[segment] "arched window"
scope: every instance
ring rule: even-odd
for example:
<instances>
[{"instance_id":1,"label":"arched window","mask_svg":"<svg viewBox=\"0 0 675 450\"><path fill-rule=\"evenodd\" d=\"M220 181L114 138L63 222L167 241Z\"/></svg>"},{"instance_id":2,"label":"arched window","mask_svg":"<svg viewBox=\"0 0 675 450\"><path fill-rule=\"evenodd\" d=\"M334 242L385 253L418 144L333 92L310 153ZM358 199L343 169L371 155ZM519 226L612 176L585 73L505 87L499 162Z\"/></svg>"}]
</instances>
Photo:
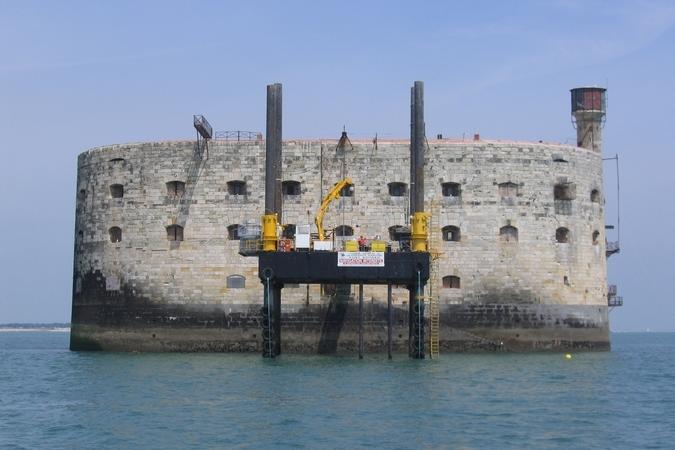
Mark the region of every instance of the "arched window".
<instances>
[{"instance_id":1,"label":"arched window","mask_svg":"<svg viewBox=\"0 0 675 450\"><path fill-rule=\"evenodd\" d=\"M445 276L442 278L443 288L459 289L460 287L460 278L456 276L452 275L448 275L450 276Z\"/></svg>"},{"instance_id":2,"label":"arched window","mask_svg":"<svg viewBox=\"0 0 675 450\"><path fill-rule=\"evenodd\" d=\"M599 240L599 231L595 230L592 234L592 241L593 245L597 245L599 243L598 238Z\"/></svg>"},{"instance_id":3,"label":"arched window","mask_svg":"<svg viewBox=\"0 0 675 450\"><path fill-rule=\"evenodd\" d=\"M115 163L124 163L126 159L119 157L116 158L111 159L108 161L114 164Z\"/></svg>"},{"instance_id":4,"label":"arched window","mask_svg":"<svg viewBox=\"0 0 675 450\"><path fill-rule=\"evenodd\" d=\"M600 191L597 189L593 189L590 194L590 198L591 202L595 203L599 203L601 202L601 198Z\"/></svg>"},{"instance_id":5,"label":"arched window","mask_svg":"<svg viewBox=\"0 0 675 450\"><path fill-rule=\"evenodd\" d=\"M301 183L298 181L291 180L287 180L282 182L282 195L297 196L301 194Z\"/></svg>"},{"instance_id":6,"label":"arched window","mask_svg":"<svg viewBox=\"0 0 675 450\"><path fill-rule=\"evenodd\" d=\"M246 195L246 182L239 180L233 180L227 182L228 194L233 195L242 195L240 196Z\"/></svg>"},{"instance_id":7,"label":"arched window","mask_svg":"<svg viewBox=\"0 0 675 450\"><path fill-rule=\"evenodd\" d=\"M402 197L406 195L406 191L407 187L406 183L400 182L391 182L389 183L388 184L388 191L390 196L397 197Z\"/></svg>"},{"instance_id":8,"label":"arched window","mask_svg":"<svg viewBox=\"0 0 675 450\"><path fill-rule=\"evenodd\" d=\"M109 236L110 242L114 243L118 243L122 241L122 229L116 226L114 226L109 229Z\"/></svg>"},{"instance_id":9,"label":"arched window","mask_svg":"<svg viewBox=\"0 0 675 450\"><path fill-rule=\"evenodd\" d=\"M568 243L569 241L569 231L567 228L563 227L559 227L556 231L556 241L559 243Z\"/></svg>"},{"instance_id":10,"label":"arched window","mask_svg":"<svg viewBox=\"0 0 675 450\"><path fill-rule=\"evenodd\" d=\"M500 198L503 200L515 200L518 194L518 186L516 183L510 182L501 183L498 185Z\"/></svg>"},{"instance_id":11,"label":"arched window","mask_svg":"<svg viewBox=\"0 0 675 450\"><path fill-rule=\"evenodd\" d=\"M170 241L183 241L183 227L179 225L170 225L166 227L167 235L167 239Z\"/></svg>"},{"instance_id":12,"label":"arched window","mask_svg":"<svg viewBox=\"0 0 675 450\"><path fill-rule=\"evenodd\" d=\"M232 224L227 227L228 231L228 239L233 240L239 240L239 225L237 224Z\"/></svg>"},{"instance_id":13,"label":"arched window","mask_svg":"<svg viewBox=\"0 0 675 450\"><path fill-rule=\"evenodd\" d=\"M335 236L342 237L351 236L355 235L352 227L347 225L341 225L335 228Z\"/></svg>"},{"instance_id":14,"label":"arched window","mask_svg":"<svg viewBox=\"0 0 675 450\"><path fill-rule=\"evenodd\" d=\"M459 242L461 237L460 230L457 226L449 225L442 228L442 235L444 241L452 241Z\"/></svg>"},{"instance_id":15,"label":"arched window","mask_svg":"<svg viewBox=\"0 0 675 450\"><path fill-rule=\"evenodd\" d=\"M112 198L123 198L124 194L124 186L120 184L114 184L110 185L110 194Z\"/></svg>"},{"instance_id":16,"label":"arched window","mask_svg":"<svg viewBox=\"0 0 675 450\"><path fill-rule=\"evenodd\" d=\"M245 282L246 278L244 276L240 275L231 275L226 278L226 287L228 288L237 289L241 289L245 288Z\"/></svg>"},{"instance_id":17,"label":"arched window","mask_svg":"<svg viewBox=\"0 0 675 450\"><path fill-rule=\"evenodd\" d=\"M446 182L441 184L442 190L442 196L447 197L459 198L461 195L461 186L459 183L451 182Z\"/></svg>"},{"instance_id":18,"label":"arched window","mask_svg":"<svg viewBox=\"0 0 675 450\"><path fill-rule=\"evenodd\" d=\"M518 230L516 227L509 225L500 228L500 240L503 242L518 242Z\"/></svg>"},{"instance_id":19,"label":"arched window","mask_svg":"<svg viewBox=\"0 0 675 450\"><path fill-rule=\"evenodd\" d=\"M289 239L293 239L295 237L296 231L296 225L294 224L286 224L283 229L282 233L282 237Z\"/></svg>"},{"instance_id":20,"label":"arched window","mask_svg":"<svg viewBox=\"0 0 675 450\"><path fill-rule=\"evenodd\" d=\"M167 195L170 197L182 197L185 192L185 182L176 180L166 183Z\"/></svg>"},{"instance_id":21,"label":"arched window","mask_svg":"<svg viewBox=\"0 0 675 450\"><path fill-rule=\"evenodd\" d=\"M564 183L559 183L554 186L554 200L574 200L576 197L576 185L573 183L566 182Z\"/></svg>"}]
</instances>

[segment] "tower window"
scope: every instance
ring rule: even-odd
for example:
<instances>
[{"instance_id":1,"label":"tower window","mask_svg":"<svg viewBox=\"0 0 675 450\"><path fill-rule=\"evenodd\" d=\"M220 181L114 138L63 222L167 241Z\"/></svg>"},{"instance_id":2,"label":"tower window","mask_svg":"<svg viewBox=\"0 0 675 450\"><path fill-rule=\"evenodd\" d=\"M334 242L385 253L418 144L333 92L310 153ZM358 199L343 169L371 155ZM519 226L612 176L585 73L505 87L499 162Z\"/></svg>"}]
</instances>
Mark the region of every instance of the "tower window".
<instances>
[{"instance_id":1,"label":"tower window","mask_svg":"<svg viewBox=\"0 0 675 450\"><path fill-rule=\"evenodd\" d=\"M392 183L388 183L388 191L390 196L397 197L402 197L406 195L406 189L407 187L406 183L400 182L390 182Z\"/></svg>"},{"instance_id":2,"label":"tower window","mask_svg":"<svg viewBox=\"0 0 675 450\"><path fill-rule=\"evenodd\" d=\"M458 289L460 288L460 277L455 276L453 275L449 275L451 276L446 276L442 278L443 288Z\"/></svg>"},{"instance_id":3,"label":"tower window","mask_svg":"<svg viewBox=\"0 0 675 450\"><path fill-rule=\"evenodd\" d=\"M167 195L170 197L182 197L185 192L185 182L179 181L171 181L166 183Z\"/></svg>"},{"instance_id":4,"label":"tower window","mask_svg":"<svg viewBox=\"0 0 675 450\"><path fill-rule=\"evenodd\" d=\"M556 242L561 243L569 243L569 231L567 228L563 227L559 227L556 231Z\"/></svg>"},{"instance_id":5,"label":"tower window","mask_svg":"<svg viewBox=\"0 0 675 450\"><path fill-rule=\"evenodd\" d=\"M518 242L518 230L515 226L508 225L507 226L501 227L499 232L500 236L500 240L503 242Z\"/></svg>"},{"instance_id":6,"label":"tower window","mask_svg":"<svg viewBox=\"0 0 675 450\"><path fill-rule=\"evenodd\" d=\"M114 226L109 229L109 236L110 242L114 243L118 243L122 241L122 229L116 226Z\"/></svg>"},{"instance_id":7,"label":"tower window","mask_svg":"<svg viewBox=\"0 0 675 450\"><path fill-rule=\"evenodd\" d=\"M114 184L110 185L110 194L112 198L123 198L124 194L124 186L120 184Z\"/></svg>"},{"instance_id":8,"label":"tower window","mask_svg":"<svg viewBox=\"0 0 675 450\"><path fill-rule=\"evenodd\" d=\"M228 231L228 239L233 240L239 240L239 225L237 224L232 224L227 227Z\"/></svg>"},{"instance_id":9,"label":"tower window","mask_svg":"<svg viewBox=\"0 0 675 450\"><path fill-rule=\"evenodd\" d=\"M282 195L297 196L301 194L301 183L298 181L291 180L287 180L282 182Z\"/></svg>"},{"instance_id":10,"label":"tower window","mask_svg":"<svg viewBox=\"0 0 675 450\"><path fill-rule=\"evenodd\" d=\"M461 195L461 186L459 183L451 182L446 182L441 184L442 190L442 196L447 197L459 198Z\"/></svg>"},{"instance_id":11,"label":"tower window","mask_svg":"<svg viewBox=\"0 0 675 450\"><path fill-rule=\"evenodd\" d=\"M245 282L246 278L244 276L240 275L231 275L227 277L226 282L226 287L228 288L237 289L241 289L245 288Z\"/></svg>"},{"instance_id":12,"label":"tower window","mask_svg":"<svg viewBox=\"0 0 675 450\"><path fill-rule=\"evenodd\" d=\"M600 191L597 189L593 189L590 194L590 198L591 202L595 203L599 203L601 202L601 198Z\"/></svg>"},{"instance_id":13,"label":"tower window","mask_svg":"<svg viewBox=\"0 0 675 450\"><path fill-rule=\"evenodd\" d=\"M599 240L599 231L595 230L592 234L592 241L593 245L597 245L599 243L598 238Z\"/></svg>"},{"instance_id":14,"label":"tower window","mask_svg":"<svg viewBox=\"0 0 675 450\"><path fill-rule=\"evenodd\" d=\"M573 183L559 183L554 186L554 200L574 200L576 197L576 185Z\"/></svg>"},{"instance_id":15,"label":"tower window","mask_svg":"<svg viewBox=\"0 0 675 450\"><path fill-rule=\"evenodd\" d=\"M452 241L459 242L461 237L460 233L460 229L456 226L449 225L442 228L442 236L444 241Z\"/></svg>"},{"instance_id":16,"label":"tower window","mask_svg":"<svg viewBox=\"0 0 675 450\"><path fill-rule=\"evenodd\" d=\"M282 237L286 238L287 239L293 239L295 236L296 232L296 228L295 224L288 224L284 226L282 233Z\"/></svg>"},{"instance_id":17,"label":"tower window","mask_svg":"<svg viewBox=\"0 0 675 450\"><path fill-rule=\"evenodd\" d=\"M228 194L233 195L239 195L241 196L246 195L246 182L239 180L235 180L227 182Z\"/></svg>"},{"instance_id":18,"label":"tower window","mask_svg":"<svg viewBox=\"0 0 675 450\"><path fill-rule=\"evenodd\" d=\"M518 184L511 182L506 182L498 185L499 193L501 199L506 200L515 200L518 194Z\"/></svg>"},{"instance_id":19,"label":"tower window","mask_svg":"<svg viewBox=\"0 0 675 450\"><path fill-rule=\"evenodd\" d=\"M170 241L183 241L183 227L179 225L170 225L166 227L167 235L167 239Z\"/></svg>"},{"instance_id":20,"label":"tower window","mask_svg":"<svg viewBox=\"0 0 675 450\"><path fill-rule=\"evenodd\" d=\"M341 225L335 228L335 236L344 237L351 236L355 235L352 227L347 225Z\"/></svg>"}]
</instances>

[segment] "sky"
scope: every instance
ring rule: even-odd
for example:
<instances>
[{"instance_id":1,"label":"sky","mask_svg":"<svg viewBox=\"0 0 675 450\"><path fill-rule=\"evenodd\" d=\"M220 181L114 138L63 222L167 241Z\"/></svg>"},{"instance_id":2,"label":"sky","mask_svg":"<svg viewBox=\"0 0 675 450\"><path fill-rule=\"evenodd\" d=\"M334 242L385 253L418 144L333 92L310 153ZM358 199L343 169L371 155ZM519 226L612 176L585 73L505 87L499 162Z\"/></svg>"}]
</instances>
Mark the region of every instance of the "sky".
<instances>
[{"instance_id":1,"label":"sky","mask_svg":"<svg viewBox=\"0 0 675 450\"><path fill-rule=\"evenodd\" d=\"M609 282L617 284L626 305L610 312L613 331L675 331L675 305L672 281L675 274L675 237L668 229L675 221L673 197L675 152L675 3L671 1L578 0L524 1L275 1L183 1L49 2L0 0L0 130L2 219L0 223L0 323L70 321L77 155L91 147L117 143L193 138L192 114L205 114L216 130L265 131L265 85L281 81L284 91L284 137L338 137L344 125L353 138L409 136L409 87L415 79L425 81L425 117L428 136L462 137L478 132L486 139L546 140L574 144L576 133L570 121L569 88L594 84L608 87L608 111L604 133L605 157L619 155L621 188L621 253L609 259ZM616 206L614 167L606 164L607 222L615 224Z\"/></svg>"}]
</instances>

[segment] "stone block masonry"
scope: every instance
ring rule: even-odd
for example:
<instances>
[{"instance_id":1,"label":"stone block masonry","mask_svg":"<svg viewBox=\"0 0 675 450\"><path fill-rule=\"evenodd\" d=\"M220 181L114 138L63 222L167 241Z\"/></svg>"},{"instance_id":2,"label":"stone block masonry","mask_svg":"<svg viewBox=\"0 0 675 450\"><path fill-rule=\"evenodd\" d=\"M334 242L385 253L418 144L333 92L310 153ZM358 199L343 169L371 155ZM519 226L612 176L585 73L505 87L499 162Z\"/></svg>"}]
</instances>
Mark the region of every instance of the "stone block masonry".
<instances>
[{"instance_id":1,"label":"stone block masonry","mask_svg":"<svg viewBox=\"0 0 675 450\"><path fill-rule=\"evenodd\" d=\"M258 351L260 337L259 310L262 305L262 288L257 275L257 259L238 255L239 242L228 227L250 220L259 221L264 209L264 142L211 142L207 159L202 159L193 141L115 145L92 149L78 156L78 167L71 348L174 351ZM544 350L579 347L605 349L609 347L601 154L574 146L523 142L430 140L425 163L425 210L437 203L440 227L457 227L456 237L442 242L439 287L441 307L441 347L447 350ZM300 194L283 197L283 219L286 224L312 223L322 197L345 174L355 180L354 194L334 202L324 221L327 230L345 224L357 236L389 238L389 227L408 223L408 196L392 196L388 183L409 183L409 142L353 142L353 150L336 150L337 141L297 141L283 143L283 179L300 182ZM353 296L331 294L317 286L295 285L283 289L283 347L292 352L351 352L354 334ZM372 311L366 321L366 349L384 350L382 343L386 287L365 286L365 299ZM398 327L407 330L407 289L393 288ZM227 189L231 181L244 181L244 191Z\"/></svg>"}]
</instances>

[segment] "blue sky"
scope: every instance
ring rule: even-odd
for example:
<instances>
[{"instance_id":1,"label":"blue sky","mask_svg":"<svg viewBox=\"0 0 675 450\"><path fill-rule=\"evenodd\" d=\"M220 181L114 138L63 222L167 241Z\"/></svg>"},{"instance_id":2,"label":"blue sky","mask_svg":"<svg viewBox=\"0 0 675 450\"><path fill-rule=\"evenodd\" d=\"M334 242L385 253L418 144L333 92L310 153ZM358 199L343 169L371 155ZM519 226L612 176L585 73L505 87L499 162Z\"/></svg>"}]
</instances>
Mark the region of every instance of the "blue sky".
<instances>
[{"instance_id":1,"label":"blue sky","mask_svg":"<svg viewBox=\"0 0 675 450\"><path fill-rule=\"evenodd\" d=\"M409 88L413 80L425 80L427 135L463 136L479 132L485 138L575 142L569 113L569 89L581 85L601 85L609 87L605 145L606 155L620 154L622 194L622 253L610 259L610 281L617 283L627 305L611 313L613 330L675 330L675 305L671 280L675 272L675 240L670 228L675 220L673 201L675 150L675 3L668 1L580 1L350 2L287 1L283 2L83 2L0 1L0 132L3 169L0 184L3 205L0 223L0 322L69 321L70 308L76 165L76 155L90 147L123 142L192 138L191 114L204 113L216 129L264 130L265 85L275 81L284 83L284 137L336 137L344 124L354 137L407 137ZM608 186L608 215L614 215L613 196Z\"/></svg>"}]
</instances>

